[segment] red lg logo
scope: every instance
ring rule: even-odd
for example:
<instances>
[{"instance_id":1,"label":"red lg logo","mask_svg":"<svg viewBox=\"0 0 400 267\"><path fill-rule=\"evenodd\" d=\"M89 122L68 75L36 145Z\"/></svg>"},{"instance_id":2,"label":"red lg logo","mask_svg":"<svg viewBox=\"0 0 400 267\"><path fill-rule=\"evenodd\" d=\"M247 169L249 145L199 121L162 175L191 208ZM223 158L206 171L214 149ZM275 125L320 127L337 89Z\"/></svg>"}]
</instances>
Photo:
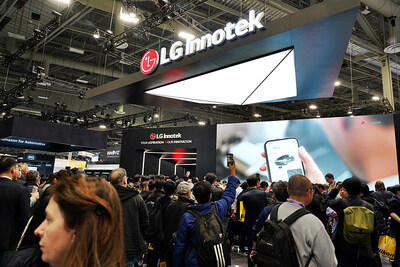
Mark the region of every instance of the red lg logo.
<instances>
[{"instance_id":1,"label":"red lg logo","mask_svg":"<svg viewBox=\"0 0 400 267\"><path fill-rule=\"evenodd\" d=\"M140 68L142 73L145 74L150 74L153 72L154 72L158 65L159 61L159 57L158 52L152 49L150 50L148 50L143 56L141 62Z\"/></svg>"},{"instance_id":2,"label":"red lg logo","mask_svg":"<svg viewBox=\"0 0 400 267\"><path fill-rule=\"evenodd\" d=\"M151 133L150 135L150 139L153 140L156 138L156 134L155 133Z\"/></svg>"}]
</instances>

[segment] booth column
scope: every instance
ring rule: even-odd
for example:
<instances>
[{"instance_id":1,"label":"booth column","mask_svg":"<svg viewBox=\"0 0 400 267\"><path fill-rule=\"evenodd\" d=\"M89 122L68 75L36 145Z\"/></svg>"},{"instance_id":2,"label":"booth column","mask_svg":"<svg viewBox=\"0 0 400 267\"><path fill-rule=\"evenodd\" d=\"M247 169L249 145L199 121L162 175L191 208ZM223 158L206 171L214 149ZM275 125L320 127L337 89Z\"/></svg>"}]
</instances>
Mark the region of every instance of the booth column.
<instances>
[{"instance_id":1,"label":"booth column","mask_svg":"<svg viewBox=\"0 0 400 267\"><path fill-rule=\"evenodd\" d=\"M393 88L392 83L392 78L390 66L390 61L388 56L386 55L385 55L380 58L381 62L382 81L383 89L383 96L387 98L393 109L393 111L395 107L394 102Z\"/></svg>"}]
</instances>

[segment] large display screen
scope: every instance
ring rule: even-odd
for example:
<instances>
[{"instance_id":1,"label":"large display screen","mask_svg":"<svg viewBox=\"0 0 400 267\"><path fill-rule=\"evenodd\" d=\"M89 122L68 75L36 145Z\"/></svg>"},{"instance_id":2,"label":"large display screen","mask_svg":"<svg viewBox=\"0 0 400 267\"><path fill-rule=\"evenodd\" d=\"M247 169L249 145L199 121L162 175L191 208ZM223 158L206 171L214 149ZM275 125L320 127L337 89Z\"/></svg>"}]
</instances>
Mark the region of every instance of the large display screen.
<instances>
[{"instance_id":1,"label":"large display screen","mask_svg":"<svg viewBox=\"0 0 400 267\"><path fill-rule=\"evenodd\" d=\"M372 190L377 179L383 181L386 186L394 185L399 183L395 134L393 116L389 115L382 115L312 119L231 124L217 125L217 160L216 172L218 176L222 178L229 175L229 171L226 166L226 153L232 153L236 161L237 169L237 174L241 180L254 173L260 173L262 180L276 181L281 180L286 180L295 172L300 174L303 170L299 158L304 166L305 174L315 183L326 183L324 176L328 173L334 174L336 181L342 181L347 178L356 177L369 184Z\"/></svg>"}]
</instances>

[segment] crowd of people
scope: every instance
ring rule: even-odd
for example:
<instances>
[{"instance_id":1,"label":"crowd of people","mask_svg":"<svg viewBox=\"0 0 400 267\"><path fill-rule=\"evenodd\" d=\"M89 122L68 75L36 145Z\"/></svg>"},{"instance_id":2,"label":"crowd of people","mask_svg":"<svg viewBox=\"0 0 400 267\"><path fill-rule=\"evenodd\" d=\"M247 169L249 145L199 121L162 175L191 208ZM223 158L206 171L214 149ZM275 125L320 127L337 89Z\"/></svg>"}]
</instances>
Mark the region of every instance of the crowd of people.
<instances>
[{"instance_id":1,"label":"crowd of people","mask_svg":"<svg viewBox=\"0 0 400 267\"><path fill-rule=\"evenodd\" d=\"M274 266L271 261L289 266L289 261L294 259L296 266L363 266L382 266L378 250L378 240L380 236L390 234L398 241L392 266L400 266L400 184L387 189L381 180L376 182L374 192L357 178L349 178L342 182L336 182L332 174L325 174L326 184L314 184L304 175L294 175L288 181L262 182L258 174L250 175L243 184L235 175L235 163L229 165L231 173L226 182L221 182L215 174L209 173L201 179L184 177L156 175L128 177L124 168L114 169L107 178L87 176L77 170L62 170L47 177L29 169L27 165L9 157L1 157L0 165L0 267L31 266L149 266L231 266L230 254L235 253L247 257L248 266ZM359 216L365 229L360 231Z\"/></svg>"}]
</instances>

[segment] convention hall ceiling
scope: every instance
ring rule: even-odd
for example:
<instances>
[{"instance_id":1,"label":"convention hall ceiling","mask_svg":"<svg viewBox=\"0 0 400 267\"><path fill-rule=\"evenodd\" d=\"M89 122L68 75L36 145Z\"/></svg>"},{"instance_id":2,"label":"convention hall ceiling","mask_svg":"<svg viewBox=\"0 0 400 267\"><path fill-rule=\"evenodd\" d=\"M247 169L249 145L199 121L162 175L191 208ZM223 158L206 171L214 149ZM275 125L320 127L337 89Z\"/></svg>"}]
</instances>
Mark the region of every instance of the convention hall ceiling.
<instances>
[{"instance_id":1,"label":"convention hall ceiling","mask_svg":"<svg viewBox=\"0 0 400 267\"><path fill-rule=\"evenodd\" d=\"M362 0L359 13L347 49L333 97L319 99L239 106L204 106L182 109L103 102L84 99L86 91L138 71L141 58L148 49L158 49L183 39L178 35L182 32L200 35L212 32L230 22L236 22L252 9L265 13L264 21L268 23L318 3L322 0L100 0L61 0L3 0L0 5L0 118L4 119L10 116L23 116L91 129L109 131L109 145L116 145L121 139L122 130L127 128L190 126L201 124L232 123L237 122L341 116L348 116L349 111L356 115L391 113L400 108L399 96L400 86L398 58L396 53L387 54L383 51L397 35L394 17L400 13L400 0L390 0L393 12L372 9L376 0ZM385 54L389 57L395 103L394 108L383 97L381 64ZM125 14L132 21L121 21L121 13ZM317 105L317 109L310 109L311 104ZM375 95L380 100L372 100Z\"/></svg>"}]
</instances>

